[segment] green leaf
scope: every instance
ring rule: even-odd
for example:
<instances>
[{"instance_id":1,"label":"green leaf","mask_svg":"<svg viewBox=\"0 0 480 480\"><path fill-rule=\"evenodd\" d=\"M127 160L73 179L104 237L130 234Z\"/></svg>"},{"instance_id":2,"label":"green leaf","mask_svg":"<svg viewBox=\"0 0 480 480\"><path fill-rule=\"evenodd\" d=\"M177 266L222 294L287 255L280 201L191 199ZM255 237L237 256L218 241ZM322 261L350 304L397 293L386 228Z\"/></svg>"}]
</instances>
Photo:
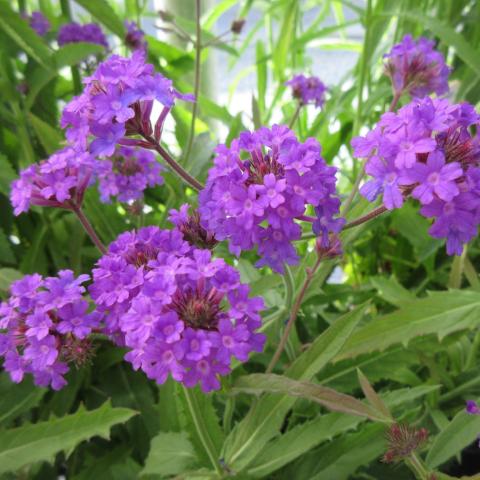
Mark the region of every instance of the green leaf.
<instances>
[{"instance_id":1,"label":"green leaf","mask_svg":"<svg viewBox=\"0 0 480 480\"><path fill-rule=\"evenodd\" d=\"M4 231L0 227L0 260L5 264L16 264L16 259L11 247L11 245Z\"/></svg>"},{"instance_id":2,"label":"green leaf","mask_svg":"<svg viewBox=\"0 0 480 480\"><path fill-rule=\"evenodd\" d=\"M370 281L374 287L378 290L378 295L386 301L397 307L402 307L407 303L415 300L415 296L408 290L403 287L393 276L389 277L374 276L370 278Z\"/></svg>"},{"instance_id":3,"label":"green leaf","mask_svg":"<svg viewBox=\"0 0 480 480\"><path fill-rule=\"evenodd\" d=\"M106 0L75 0L75 3L79 4L93 16L97 20L105 25L109 29L123 40L126 34L124 25L110 5Z\"/></svg>"},{"instance_id":4,"label":"green leaf","mask_svg":"<svg viewBox=\"0 0 480 480\"><path fill-rule=\"evenodd\" d=\"M278 393L290 396L303 398L318 403L330 410L358 416L368 418L372 420L384 421L389 415L388 410L384 416L380 415L373 409L353 397L338 392L330 388L325 387L309 382L301 382L293 380L283 376L272 374L253 374L240 377L235 383L232 389L232 393L246 393L259 395L261 393Z\"/></svg>"},{"instance_id":5,"label":"green leaf","mask_svg":"<svg viewBox=\"0 0 480 480\"><path fill-rule=\"evenodd\" d=\"M42 120L32 113L29 113L29 119L31 124L35 132L37 137L48 155L52 154L58 150L63 139L58 130Z\"/></svg>"},{"instance_id":6,"label":"green leaf","mask_svg":"<svg viewBox=\"0 0 480 480\"><path fill-rule=\"evenodd\" d=\"M258 101L259 110L263 114L265 110L265 103L267 87L267 79L268 77L266 56L263 42L259 40L256 45L256 57L257 79Z\"/></svg>"},{"instance_id":7,"label":"green leaf","mask_svg":"<svg viewBox=\"0 0 480 480\"><path fill-rule=\"evenodd\" d=\"M343 414L333 413L322 416L293 428L283 435L268 444L256 459L248 470L248 474L258 478L262 478L284 466L310 450L324 441L329 440L335 436L350 429L354 428L362 421L357 417Z\"/></svg>"},{"instance_id":8,"label":"green leaf","mask_svg":"<svg viewBox=\"0 0 480 480\"><path fill-rule=\"evenodd\" d=\"M47 421L24 425L14 429L3 431L0 437L0 473L17 470L26 465L43 460L49 460L57 453L61 451L70 451L79 443L97 435L108 439L110 429L114 424L123 423L137 413L132 410L124 408L113 408L107 401L100 408L87 412L82 405L76 413L60 418L53 418Z\"/></svg>"},{"instance_id":9,"label":"green leaf","mask_svg":"<svg viewBox=\"0 0 480 480\"><path fill-rule=\"evenodd\" d=\"M462 410L451 421L439 434L435 439L426 459L427 465L431 468L435 468L441 465L454 456L470 444L475 441L480 430L480 416L475 415L471 415Z\"/></svg>"},{"instance_id":10,"label":"green leaf","mask_svg":"<svg viewBox=\"0 0 480 480\"><path fill-rule=\"evenodd\" d=\"M11 283L23 277L22 273L17 270L10 268L0 268L0 291L8 291L9 287L10 287Z\"/></svg>"},{"instance_id":11,"label":"green leaf","mask_svg":"<svg viewBox=\"0 0 480 480\"><path fill-rule=\"evenodd\" d=\"M168 475L174 475L179 474L192 467L197 460L193 445L185 432L171 432L167 433L161 433L152 439L149 453L145 462L145 466L141 473L143 475L149 474Z\"/></svg>"},{"instance_id":12,"label":"green leaf","mask_svg":"<svg viewBox=\"0 0 480 480\"><path fill-rule=\"evenodd\" d=\"M1 193L8 197L10 193L10 186L12 181L18 177L15 171L6 156L0 153L0 193Z\"/></svg>"},{"instance_id":13,"label":"green leaf","mask_svg":"<svg viewBox=\"0 0 480 480\"><path fill-rule=\"evenodd\" d=\"M361 371L360 369L357 369L357 373L358 377L362 390L370 405L383 415L383 417L391 419L392 416L388 408L380 397L375 391L365 375Z\"/></svg>"},{"instance_id":14,"label":"green leaf","mask_svg":"<svg viewBox=\"0 0 480 480\"><path fill-rule=\"evenodd\" d=\"M4 0L0 0L0 8L1 12L0 19L0 29L4 31L24 52L48 70L51 70L50 52L48 48L41 37L36 34L29 26L27 22L18 14L10 8L10 2Z\"/></svg>"},{"instance_id":15,"label":"green leaf","mask_svg":"<svg viewBox=\"0 0 480 480\"><path fill-rule=\"evenodd\" d=\"M376 318L357 332L348 340L340 353L336 356L335 360L339 360L354 357L363 353L383 350L394 344L401 343L405 344L412 339L422 335L435 334L441 339L447 335L456 331L478 327L480 320L480 293L467 290L458 290L446 292L434 292L428 297L411 302L404 307L390 314Z\"/></svg>"},{"instance_id":16,"label":"green leaf","mask_svg":"<svg viewBox=\"0 0 480 480\"><path fill-rule=\"evenodd\" d=\"M0 427L13 420L23 413L27 411L38 404L47 390L34 385L30 378L26 378L19 384L14 384L5 372L0 377Z\"/></svg>"},{"instance_id":17,"label":"green leaf","mask_svg":"<svg viewBox=\"0 0 480 480\"><path fill-rule=\"evenodd\" d=\"M236 470L240 470L249 465L271 438L277 435L283 421L284 416L294 403L296 398L274 395L266 395L256 402L247 415L232 431L225 441L224 452L224 457L228 465L232 466ZM292 365L284 374L289 377L298 380L309 380L317 373L338 353L360 321L366 309L366 305L362 305L339 318L324 332L318 337L308 350L298 357Z\"/></svg>"},{"instance_id":18,"label":"green leaf","mask_svg":"<svg viewBox=\"0 0 480 480\"><path fill-rule=\"evenodd\" d=\"M273 52L273 60L275 75L278 80L282 80L285 74L285 68L292 40L293 40L296 26L296 17L298 6L297 0L290 0L288 7L285 8L283 21L279 31L277 43Z\"/></svg>"}]
</instances>

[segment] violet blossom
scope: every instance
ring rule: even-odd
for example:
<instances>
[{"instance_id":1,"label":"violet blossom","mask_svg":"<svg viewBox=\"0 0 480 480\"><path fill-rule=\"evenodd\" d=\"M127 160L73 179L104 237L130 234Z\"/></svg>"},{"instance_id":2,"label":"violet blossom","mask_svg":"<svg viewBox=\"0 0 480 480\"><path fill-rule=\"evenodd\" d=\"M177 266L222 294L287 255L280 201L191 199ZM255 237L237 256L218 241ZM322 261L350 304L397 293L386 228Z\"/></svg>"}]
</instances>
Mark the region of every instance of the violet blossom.
<instances>
[{"instance_id":1,"label":"violet blossom","mask_svg":"<svg viewBox=\"0 0 480 480\"><path fill-rule=\"evenodd\" d=\"M40 36L42 37L46 35L50 29L51 25L49 21L43 13L39 11L33 11L31 15L26 17L28 19L30 27Z\"/></svg>"},{"instance_id":2,"label":"violet blossom","mask_svg":"<svg viewBox=\"0 0 480 480\"><path fill-rule=\"evenodd\" d=\"M145 33L137 25L134 21L125 21L125 25L127 32L125 38L125 44L132 50L136 50L147 51L147 43L145 39Z\"/></svg>"},{"instance_id":3,"label":"violet blossom","mask_svg":"<svg viewBox=\"0 0 480 480\"><path fill-rule=\"evenodd\" d=\"M323 82L317 77L313 76L307 77L302 74L296 75L284 84L292 88L292 93L293 97L299 100L302 105L313 104L318 108L322 107L325 102L325 95L327 88Z\"/></svg>"},{"instance_id":4,"label":"violet blossom","mask_svg":"<svg viewBox=\"0 0 480 480\"><path fill-rule=\"evenodd\" d=\"M94 23L92 23L81 25L75 22L71 22L60 27L58 34L57 41L59 46L63 46L67 44L83 42L97 44L108 48L108 43L106 38L99 25Z\"/></svg>"}]
</instances>

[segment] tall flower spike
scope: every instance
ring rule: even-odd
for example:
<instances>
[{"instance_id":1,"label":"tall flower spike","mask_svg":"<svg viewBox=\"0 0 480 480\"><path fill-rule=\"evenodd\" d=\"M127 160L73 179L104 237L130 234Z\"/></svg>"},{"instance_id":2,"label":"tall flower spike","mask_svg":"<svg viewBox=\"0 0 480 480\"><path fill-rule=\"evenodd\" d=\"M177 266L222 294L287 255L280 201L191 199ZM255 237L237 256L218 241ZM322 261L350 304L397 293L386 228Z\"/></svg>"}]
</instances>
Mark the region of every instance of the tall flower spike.
<instances>
[{"instance_id":1,"label":"tall flower spike","mask_svg":"<svg viewBox=\"0 0 480 480\"><path fill-rule=\"evenodd\" d=\"M145 53L137 49L129 59L114 54L99 66L91 76L84 79L85 87L84 92L70 101L63 110L62 127L67 129L67 139L78 150L88 150L95 155L111 157L114 153L117 145L138 146L151 149L155 148L150 141L153 134L158 142L166 115L177 98L192 100L191 96L183 96L173 88L171 81L154 71L153 65L145 63ZM160 102L164 107L155 127L151 123L151 116L154 102Z\"/></svg>"},{"instance_id":2,"label":"tall flower spike","mask_svg":"<svg viewBox=\"0 0 480 480\"><path fill-rule=\"evenodd\" d=\"M442 54L434 49L434 42L425 38L421 37L416 41L410 35L406 35L400 43L395 45L389 53L385 55L386 60L385 65L385 72L391 79L394 91L398 93L407 92L414 97L423 97L432 93L442 95L448 92L448 77L451 69L445 64L445 60Z\"/></svg>"},{"instance_id":3,"label":"tall flower spike","mask_svg":"<svg viewBox=\"0 0 480 480\"><path fill-rule=\"evenodd\" d=\"M292 242L301 237L301 229L296 220L302 218L308 205L314 206L319 217L315 222L314 231L328 238L329 231L338 232L343 225L342 220L334 220L333 216L338 212L339 202L335 195L335 168L327 166L321 155L321 147L315 139L310 138L303 144L298 141L293 132L284 126L275 125L270 129L264 127L252 133L244 132L233 141L230 148L223 145L217 146L214 167L210 169L206 186L199 196L199 211L204 228L215 233L216 240L228 240L230 250L238 256L242 250L251 250L256 246L261 257L256 266L267 265L276 271L282 272L285 264L297 264L298 258Z\"/></svg>"},{"instance_id":4,"label":"tall flower spike","mask_svg":"<svg viewBox=\"0 0 480 480\"><path fill-rule=\"evenodd\" d=\"M415 100L395 113L385 113L376 127L364 137L356 137L352 142L355 157L367 157L366 173L374 178L363 185L360 190L364 197L373 202L379 195L383 195L383 203L388 210L401 207L405 199L410 196L418 200L421 206L420 212L423 216L436 219L428 232L435 238L446 238L448 255L460 255L464 245L476 235L480 217L478 213L480 209L480 145L478 137L471 132L470 128L478 125L480 117L470 104L451 104L445 99L432 99L428 98Z\"/></svg>"},{"instance_id":5,"label":"tall flower spike","mask_svg":"<svg viewBox=\"0 0 480 480\"><path fill-rule=\"evenodd\" d=\"M81 25L75 22L74 22L63 25L60 29L58 33L57 41L60 47L67 44L83 42L97 44L108 48L108 42L103 32L98 24L92 23Z\"/></svg>"},{"instance_id":6,"label":"tall flower spike","mask_svg":"<svg viewBox=\"0 0 480 480\"><path fill-rule=\"evenodd\" d=\"M118 147L111 159L96 160L96 173L99 183L100 197L103 202L109 203L112 197L116 197L121 202L129 202L141 199L146 188L163 184L163 179L160 174L163 168L157 161L154 154L150 151L125 147Z\"/></svg>"},{"instance_id":7,"label":"tall flower spike","mask_svg":"<svg viewBox=\"0 0 480 480\"><path fill-rule=\"evenodd\" d=\"M100 327L101 317L97 312L89 312L89 303L82 297L86 289L81 285L89 279L89 275L82 275L76 278L71 270L63 270L58 273L58 277L42 278L39 274L28 275L12 284L10 289L11 295L8 300L0 304L0 356L4 357L4 367L15 383L21 382L25 374L32 374L36 385L49 386L56 390L61 389L66 383L64 376L69 370L68 363L74 363L78 366L89 360L93 352L91 340L88 338L91 332Z\"/></svg>"},{"instance_id":8,"label":"tall flower spike","mask_svg":"<svg viewBox=\"0 0 480 480\"><path fill-rule=\"evenodd\" d=\"M39 164L33 164L20 172L20 178L12 182L10 198L13 206L15 215L28 211L31 205L47 206L68 209L79 208L82 204L84 193L90 183L94 165L94 158L86 152L76 152L71 146L57 152Z\"/></svg>"},{"instance_id":9,"label":"tall flower spike","mask_svg":"<svg viewBox=\"0 0 480 480\"><path fill-rule=\"evenodd\" d=\"M90 292L100 311L106 314L107 333L130 349L125 358L137 369L142 369L148 377L162 384L169 376L191 388L198 383L205 392L220 388L219 375L229 374L232 355L241 361L246 361L250 352L263 350L264 336L255 332L261 325L259 311L264 307L261 298L248 298L249 287L240 283L240 274L221 259L212 259L210 251L195 249L183 240L180 231L163 231L155 227L147 227L135 232L125 232L110 246L108 253L100 259L93 273L94 280Z\"/></svg>"},{"instance_id":10,"label":"tall flower spike","mask_svg":"<svg viewBox=\"0 0 480 480\"><path fill-rule=\"evenodd\" d=\"M327 88L323 82L316 76L307 77L301 74L295 76L284 84L291 87L293 97L297 99L302 105L313 104L318 108L322 107L325 101L325 95Z\"/></svg>"}]
</instances>

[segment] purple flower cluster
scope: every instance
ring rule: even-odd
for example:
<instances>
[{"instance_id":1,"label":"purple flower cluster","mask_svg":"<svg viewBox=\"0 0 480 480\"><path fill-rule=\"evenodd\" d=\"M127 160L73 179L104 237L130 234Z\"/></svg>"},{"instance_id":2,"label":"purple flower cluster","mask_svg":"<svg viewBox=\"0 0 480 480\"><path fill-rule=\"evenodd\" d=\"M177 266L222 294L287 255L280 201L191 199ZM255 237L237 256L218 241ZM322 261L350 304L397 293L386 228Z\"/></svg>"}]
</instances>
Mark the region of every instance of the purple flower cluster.
<instances>
[{"instance_id":1,"label":"purple flower cluster","mask_svg":"<svg viewBox=\"0 0 480 480\"><path fill-rule=\"evenodd\" d=\"M27 17L30 27L40 36L45 36L51 27L50 23L46 17L44 16L42 12L38 11L33 11L30 17Z\"/></svg>"},{"instance_id":2,"label":"purple flower cluster","mask_svg":"<svg viewBox=\"0 0 480 480\"><path fill-rule=\"evenodd\" d=\"M31 165L20 172L20 178L12 182L10 199L13 206L15 215L28 211L31 205L48 206L69 209L81 206L85 190L90 182L95 162L92 156L84 152L77 152L72 148L68 147L57 152L41 163Z\"/></svg>"},{"instance_id":3,"label":"purple flower cluster","mask_svg":"<svg viewBox=\"0 0 480 480\"><path fill-rule=\"evenodd\" d=\"M384 56L386 57L385 69L386 73L391 79L394 90L399 93L407 92L416 97L423 97L433 92L440 96L449 91L448 78L451 69L445 64L445 60L442 54L434 49L434 42L425 38L421 37L416 41L410 35L406 35L400 43L394 46L390 52Z\"/></svg>"},{"instance_id":4,"label":"purple flower cluster","mask_svg":"<svg viewBox=\"0 0 480 480\"><path fill-rule=\"evenodd\" d=\"M466 403L466 412L470 414L479 415L480 415L480 408L476 402L472 400L468 400Z\"/></svg>"},{"instance_id":5,"label":"purple flower cluster","mask_svg":"<svg viewBox=\"0 0 480 480\"><path fill-rule=\"evenodd\" d=\"M480 117L469 103L452 104L446 99L432 99L428 98L418 99L403 107L396 113L385 113L375 128L364 137L358 137L352 141L355 157L367 157L366 173L374 178L363 185L361 192L370 202L382 193L385 208L392 209L401 207L406 197L411 196L420 202L422 216L436 219L428 232L435 238L447 238L447 254L461 254L464 245L475 236L480 219L480 144L478 138L470 133L469 128L478 125Z\"/></svg>"},{"instance_id":6,"label":"purple flower cluster","mask_svg":"<svg viewBox=\"0 0 480 480\"><path fill-rule=\"evenodd\" d=\"M101 317L97 312L88 313L89 303L82 298L85 288L81 285L90 278L87 274L75 278L71 270L63 270L58 273L58 277L49 277L44 279L38 274L28 275L12 284L10 289L11 295L8 300L0 304L0 356L4 357L4 367L15 383L21 382L25 374L32 374L36 384L40 386L50 386L57 391L66 384L64 376L69 370L68 363L72 362L79 366L88 361L92 353L92 346L88 337L90 333L100 325Z\"/></svg>"},{"instance_id":7,"label":"purple flower cluster","mask_svg":"<svg viewBox=\"0 0 480 480\"><path fill-rule=\"evenodd\" d=\"M338 213L339 201L335 196L335 168L327 166L321 155L321 147L315 139L310 138L304 143L299 142L292 131L284 126L275 125L270 129L264 127L252 133L244 132L233 141L230 148L223 145L217 146L214 167L210 169L206 186L199 196L199 210L204 228L214 233L217 240L229 240L230 251L238 256L242 250L251 250L256 244L261 258L257 266L267 265L281 273L285 263L296 264L299 258L291 241L301 238L301 229L295 219L302 219L307 205L314 205L318 218L314 223L314 230L328 241L328 233L340 231L343 222L332 217Z\"/></svg>"},{"instance_id":8,"label":"purple flower cluster","mask_svg":"<svg viewBox=\"0 0 480 480\"><path fill-rule=\"evenodd\" d=\"M108 43L106 38L99 25L94 23L92 23L81 25L75 22L74 22L63 25L59 30L57 40L59 47L67 44L83 42L97 44L108 48Z\"/></svg>"},{"instance_id":9,"label":"purple flower cluster","mask_svg":"<svg viewBox=\"0 0 480 480\"><path fill-rule=\"evenodd\" d=\"M153 187L157 185L161 185L163 181L161 174L163 167L157 162L154 154L148 150L129 148L131 147L121 147L116 149L115 153L111 159L97 160L96 172L99 182L100 197L103 202L110 203L111 197L115 197L122 202L129 202L142 198L144 190L148 187Z\"/></svg>"},{"instance_id":10,"label":"purple flower cluster","mask_svg":"<svg viewBox=\"0 0 480 480\"><path fill-rule=\"evenodd\" d=\"M70 101L64 109L62 119L62 128L68 127L66 134L69 142L80 151L88 149L95 155L112 156L118 144L130 146L134 145L151 148L150 140L152 135L159 141L165 118L177 97L192 100L191 96L183 96L172 87L172 82L155 71L153 65L145 63L145 52L135 51L130 59L113 55L103 62L91 76L84 79L85 87L84 92ZM150 119L154 101L160 102L164 107L153 129ZM143 140L124 138L127 136L140 136Z\"/></svg>"},{"instance_id":11,"label":"purple flower cluster","mask_svg":"<svg viewBox=\"0 0 480 480\"><path fill-rule=\"evenodd\" d=\"M323 82L319 78L314 76L308 77L301 75L297 75L285 83L285 85L290 86L292 90L293 97L299 100L301 104L305 105L311 103L320 108L322 107L325 101L325 94L327 89Z\"/></svg>"},{"instance_id":12,"label":"purple flower cluster","mask_svg":"<svg viewBox=\"0 0 480 480\"><path fill-rule=\"evenodd\" d=\"M248 298L249 287L240 283L239 273L220 259L212 259L210 251L195 249L182 239L182 234L176 229L169 231L153 227L141 228L138 232L124 232L110 245L108 253L99 260L93 272L93 282L90 292L99 310L106 315L107 332L120 343L124 343L130 350L125 357L137 369L142 369L148 377L161 384L165 382L169 374L177 381L183 382L188 388L198 384L206 392L220 387L218 376L229 374L232 355L241 361L246 361L251 351L262 351L264 336L255 332L261 325L259 311L264 307L261 298Z\"/></svg>"},{"instance_id":13,"label":"purple flower cluster","mask_svg":"<svg viewBox=\"0 0 480 480\"><path fill-rule=\"evenodd\" d=\"M134 21L125 21L125 26L127 30L125 40L125 44L132 50L140 50L146 52L147 48L147 43L145 39L145 33L137 25Z\"/></svg>"}]
</instances>

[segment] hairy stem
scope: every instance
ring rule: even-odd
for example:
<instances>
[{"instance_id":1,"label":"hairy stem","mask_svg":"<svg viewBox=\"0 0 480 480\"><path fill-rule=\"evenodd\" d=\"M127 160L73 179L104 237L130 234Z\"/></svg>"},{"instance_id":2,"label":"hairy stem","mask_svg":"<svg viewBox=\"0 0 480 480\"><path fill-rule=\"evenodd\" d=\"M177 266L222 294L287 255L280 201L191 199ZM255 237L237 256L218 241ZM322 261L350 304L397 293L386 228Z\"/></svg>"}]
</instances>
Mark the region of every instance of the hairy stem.
<instances>
[{"instance_id":1,"label":"hairy stem","mask_svg":"<svg viewBox=\"0 0 480 480\"><path fill-rule=\"evenodd\" d=\"M99 238L91 224L80 207L76 206L72 207L73 212L74 212L87 233L93 242L102 254L104 254L107 252L106 248L102 242Z\"/></svg>"},{"instance_id":2,"label":"hairy stem","mask_svg":"<svg viewBox=\"0 0 480 480\"><path fill-rule=\"evenodd\" d=\"M302 303L310 285L321 263L321 259L317 258L316 262L312 269L308 269L306 279L296 298L288 321L282 336L275 352L266 370L266 373L271 373L285 348L291 331L293 327Z\"/></svg>"},{"instance_id":3,"label":"hairy stem","mask_svg":"<svg viewBox=\"0 0 480 480\"><path fill-rule=\"evenodd\" d=\"M201 12L201 0L196 0L196 33L195 46L196 52L195 63L194 92L195 100L192 109L192 117L186 152L184 158L186 164L188 160L192 149L195 132L195 127L198 108L198 99L200 87L200 82L201 54L202 50L201 37L201 26L200 22Z\"/></svg>"},{"instance_id":4,"label":"hairy stem","mask_svg":"<svg viewBox=\"0 0 480 480\"><path fill-rule=\"evenodd\" d=\"M367 214L356 219L346 224L343 229L348 229L362 224L374 218L375 218L388 210L385 206L381 205Z\"/></svg>"},{"instance_id":5,"label":"hairy stem","mask_svg":"<svg viewBox=\"0 0 480 480\"><path fill-rule=\"evenodd\" d=\"M178 162L173 159L170 155L160 144L156 139L151 136L144 136L145 140L149 142L165 161L175 172L178 176L182 178L187 184L197 191L203 190L204 186L197 179L189 174Z\"/></svg>"},{"instance_id":6,"label":"hairy stem","mask_svg":"<svg viewBox=\"0 0 480 480\"><path fill-rule=\"evenodd\" d=\"M198 405L194 394L187 387L183 387L184 392L188 408L192 417L195 427L204 448L215 470L221 478L223 475L223 471L216 454L214 445L209 432L203 418L203 412L201 412Z\"/></svg>"}]
</instances>

